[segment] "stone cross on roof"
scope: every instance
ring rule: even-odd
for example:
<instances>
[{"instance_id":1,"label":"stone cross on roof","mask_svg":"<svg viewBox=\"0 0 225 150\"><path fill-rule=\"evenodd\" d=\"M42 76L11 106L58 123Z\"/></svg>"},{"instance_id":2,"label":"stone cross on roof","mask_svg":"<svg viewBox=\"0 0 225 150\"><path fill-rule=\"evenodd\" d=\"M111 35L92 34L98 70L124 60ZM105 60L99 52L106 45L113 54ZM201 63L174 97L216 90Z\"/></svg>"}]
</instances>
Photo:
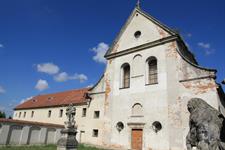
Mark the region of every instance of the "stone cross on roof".
<instances>
[{"instance_id":1,"label":"stone cross on roof","mask_svg":"<svg viewBox=\"0 0 225 150\"><path fill-rule=\"evenodd\" d=\"M136 7L139 8L140 8L140 0L137 0Z\"/></svg>"}]
</instances>

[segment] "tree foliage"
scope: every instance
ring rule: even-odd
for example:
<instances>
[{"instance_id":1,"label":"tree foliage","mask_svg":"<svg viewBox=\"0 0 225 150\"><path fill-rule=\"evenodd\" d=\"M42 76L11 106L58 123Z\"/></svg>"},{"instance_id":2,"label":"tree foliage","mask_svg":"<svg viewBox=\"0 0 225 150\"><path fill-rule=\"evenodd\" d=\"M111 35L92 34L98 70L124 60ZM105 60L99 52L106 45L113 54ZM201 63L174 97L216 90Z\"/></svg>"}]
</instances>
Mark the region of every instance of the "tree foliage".
<instances>
[{"instance_id":1,"label":"tree foliage","mask_svg":"<svg viewBox=\"0 0 225 150\"><path fill-rule=\"evenodd\" d=\"M6 116L5 112L1 112L0 110L0 118L6 118Z\"/></svg>"}]
</instances>

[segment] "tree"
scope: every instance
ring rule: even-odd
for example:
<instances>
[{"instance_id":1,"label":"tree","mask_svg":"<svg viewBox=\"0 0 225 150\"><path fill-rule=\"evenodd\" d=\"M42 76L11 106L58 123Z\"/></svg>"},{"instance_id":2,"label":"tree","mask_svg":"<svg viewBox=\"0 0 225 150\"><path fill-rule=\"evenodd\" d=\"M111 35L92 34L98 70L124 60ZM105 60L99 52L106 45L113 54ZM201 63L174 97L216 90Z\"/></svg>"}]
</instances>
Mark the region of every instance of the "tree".
<instances>
[{"instance_id":1,"label":"tree","mask_svg":"<svg viewBox=\"0 0 225 150\"><path fill-rule=\"evenodd\" d=\"M6 116L5 112L1 112L0 110L0 118L6 118Z\"/></svg>"}]
</instances>

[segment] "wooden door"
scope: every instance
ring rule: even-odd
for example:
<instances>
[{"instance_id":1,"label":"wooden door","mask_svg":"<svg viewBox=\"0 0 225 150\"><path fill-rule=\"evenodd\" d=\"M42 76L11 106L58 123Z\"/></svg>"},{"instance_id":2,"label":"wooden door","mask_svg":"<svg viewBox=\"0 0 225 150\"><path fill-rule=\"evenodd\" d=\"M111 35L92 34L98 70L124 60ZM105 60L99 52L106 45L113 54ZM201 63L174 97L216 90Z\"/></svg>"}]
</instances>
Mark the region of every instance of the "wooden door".
<instances>
[{"instance_id":1,"label":"wooden door","mask_svg":"<svg viewBox=\"0 0 225 150\"><path fill-rule=\"evenodd\" d=\"M141 129L132 129L132 150L142 150L142 144L143 130Z\"/></svg>"}]
</instances>

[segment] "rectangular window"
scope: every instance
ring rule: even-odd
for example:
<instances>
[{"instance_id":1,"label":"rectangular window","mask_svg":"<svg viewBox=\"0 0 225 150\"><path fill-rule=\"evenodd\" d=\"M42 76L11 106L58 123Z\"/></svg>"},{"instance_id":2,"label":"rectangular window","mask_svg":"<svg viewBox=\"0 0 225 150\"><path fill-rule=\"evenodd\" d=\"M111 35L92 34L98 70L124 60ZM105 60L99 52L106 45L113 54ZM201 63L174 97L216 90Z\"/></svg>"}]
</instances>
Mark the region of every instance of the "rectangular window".
<instances>
[{"instance_id":1,"label":"rectangular window","mask_svg":"<svg viewBox=\"0 0 225 150\"><path fill-rule=\"evenodd\" d=\"M34 116L34 111L32 111L31 114L31 118L35 117Z\"/></svg>"},{"instance_id":2,"label":"rectangular window","mask_svg":"<svg viewBox=\"0 0 225 150\"><path fill-rule=\"evenodd\" d=\"M60 109L59 115L60 119L63 115L63 109Z\"/></svg>"},{"instance_id":3,"label":"rectangular window","mask_svg":"<svg viewBox=\"0 0 225 150\"><path fill-rule=\"evenodd\" d=\"M23 117L25 118L26 117L26 113L25 111Z\"/></svg>"},{"instance_id":4,"label":"rectangular window","mask_svg":"<svg viewBox=\"0 0 225 150\"><path fill-rule=\"evenodd\" d=\"M82 113L82 117L86 117L86 115L87 109L85 108L83 108Z\"/></svg>"},{"instance_id":5,"label":"rectangular window","mask_svg":"<svg viewBox=\"0 0 225 150\"><path fill-rule=\"evenodd\" d=\"M49 110L48 113L48 118L52 117L51 116L51 110Z\"/></svg>"},{"instance_id":6,"label":"rectangular window","mask_svg":"<svg viewBox=\"0 0 225 150\"><path fill-rule=\"evenodd\" d=\"M99 118L100 116L100 111L94 111L94 118Z\"/></svg>"},{"instance_id":7,"label":"rectangular window","mask_svg":"<svg viewBox=\"0 0 225 150\"><path fill-rule=\"evenodd\" d=\"M19 112L19 119L21 116L21 112Z\"/></svg>"},{"instance_id":8,"label":"rectangular window","mask_svg":"<svg viewBox=\"0 0 225 150\"><path fill-rule=\"evenodd\" d=\"M93 129L93 133L92 136L94 137L98 137L98 129Z\"/></svg>"}]
</instances>

